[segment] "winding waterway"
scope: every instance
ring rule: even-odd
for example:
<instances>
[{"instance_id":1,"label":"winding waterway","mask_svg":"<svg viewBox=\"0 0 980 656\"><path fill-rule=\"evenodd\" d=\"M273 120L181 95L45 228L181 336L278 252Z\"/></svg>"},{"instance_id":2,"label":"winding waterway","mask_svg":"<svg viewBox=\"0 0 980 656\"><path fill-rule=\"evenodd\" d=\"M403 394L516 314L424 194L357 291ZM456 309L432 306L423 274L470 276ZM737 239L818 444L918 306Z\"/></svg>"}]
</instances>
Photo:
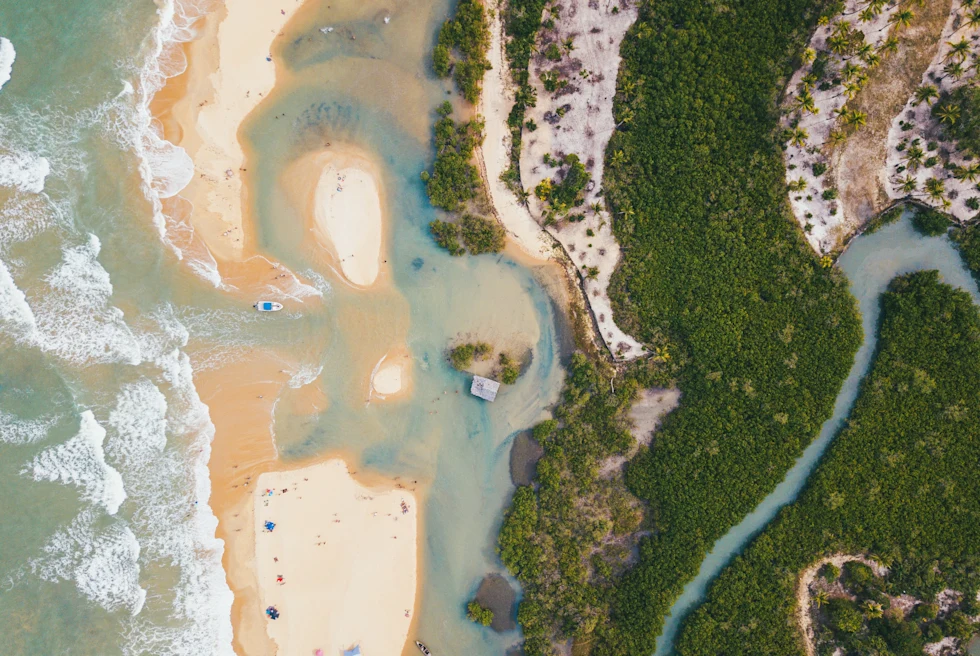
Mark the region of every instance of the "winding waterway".
<instances>
[{"instance_id":1,"label":"winding waterway","mask_svg":"<svg viewBox=\"0 0 980 656\"><path fill-rule=\"evenodd\" d=\"M914 271L936 269L947 283L968 291L976 303L980 305L980 291L949 237L928 238L916 233L907 216L875 233L858 236L837 262L849 279L852 293L858 300L864 335L864 341L836 400L832 417L825 422L818 437L810 444L782 482L739 524L718 540L702 564L697 576L687 584L666 619L663 633L658 640L655 656L666 656L673 652L673 643L687 614L704 600L707 588L721 571L775 516L780 509L795 500L829 444L843 426L857 397L861 380L870 366L877 342L877 326L880 308L879 298L894 277Z\"/></svg>"}]
</instances>

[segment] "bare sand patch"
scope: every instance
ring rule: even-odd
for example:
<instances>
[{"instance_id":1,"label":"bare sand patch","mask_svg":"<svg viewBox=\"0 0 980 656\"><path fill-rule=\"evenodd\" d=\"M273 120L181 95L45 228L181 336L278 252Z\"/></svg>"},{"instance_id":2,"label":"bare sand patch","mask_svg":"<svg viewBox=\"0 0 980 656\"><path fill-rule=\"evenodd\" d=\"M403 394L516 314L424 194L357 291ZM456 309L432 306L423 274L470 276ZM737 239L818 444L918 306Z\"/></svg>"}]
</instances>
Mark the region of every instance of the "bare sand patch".
<instances>
[{"instance_id":1,"label":"bare sand patch","mask_svg":"<svg viewBox=\"0 0 980 656\"><path fill-rule=\"evenodd\" d=\"M370 398L374 399L387 400L397 396L402 397L410 393L411 385L412 357L407 348L401 347L388 352L379 360L372 371L370 382Z\"/></svg>"},{"instance_id":2,"label":"bare sand patch","mask_svg":"<svg viewBox=\"0 0 980 656\"><path fill-rule=\"evenodd\" d=\"M262 608L274 607L280 614L277 620L266 619L266 630L284 655L308 655L321 648L325 654L337 654L358 644L365 654L394 655L402 653L413 620L417 580L417 503L414 493L391 486L368 487L355 480L343 460L334 459L300 469L261 474L253 491L256 571ZM274 522L274 530L268 531L266 522Z\"/></svg>"},{"instance_id":3,"label":"bare sand patch","mask_svg":"<svg viewBox=\"0 0 980 656\"><path fill-rule=\"evenodd\" d=\"M341 280L359 288L373 287L381 278L387 278L383 252L384 242L382 190L380 168L363 149L349 144L331 144L330 147L303 155L290 165L282 175L282 184L306 219L308 227L323 251L329 255L327 266L337 273Z\"/></svg>"},{"instance_id":4,"label":"bare sand patch","mask_svg":"<svg viewBox=\"0 0 980 656\"><path fill-rule=\"evenodd\" d=\"M677 388L651 388L640 390L637 397L632 404L628 415L632 423L632 435L636 441L632 449L626 455L612 456L605 461L600 471L600 475L608 476L623 469L624 464L633 457L641 446L649 446L653 439L655 432L662 422L664 417L678 406L681 398L681 391Z\"/></svg>"}]
</instances>

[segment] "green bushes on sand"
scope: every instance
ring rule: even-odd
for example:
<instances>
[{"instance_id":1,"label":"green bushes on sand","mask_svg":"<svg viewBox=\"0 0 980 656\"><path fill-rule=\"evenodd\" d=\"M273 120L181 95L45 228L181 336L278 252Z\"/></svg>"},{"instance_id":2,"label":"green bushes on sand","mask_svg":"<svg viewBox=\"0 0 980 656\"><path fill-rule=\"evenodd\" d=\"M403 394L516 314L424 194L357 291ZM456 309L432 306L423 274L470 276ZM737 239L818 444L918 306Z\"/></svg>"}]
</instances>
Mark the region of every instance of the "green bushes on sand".
<instances>
[{"instance_id":1,"label":"green bushes on sand","mask_svg":"<svg viewBox=\"0 0 980 656\"><path fill-rule=\"evenodd\" d=\"M426 184L427 192L431 202L434 206L454 212L475 196L480 180L478 171L471 161L476 147L483 141L483 121L476 119L457 124L451 117L453 107L447 100L437 111L440 118L435 124L434 133L436 156L433 171L424 171L421 175Z\"/></svg>"},{"instance_id":2,"label":"green bushes on sand","mask_svg":"<svg viewBox=\"0 0 980 656\"><path fill-rule=\"evenodd\" d=\"M908 594L931 603L946 587L962 592L969 605L941 617L935 629L926 625L937 617L933 603L922 604L907 617L885 612L885 620L867 620L848 640L878 649L846 653L921 654L922 633L932 642L944 635L966 636L976 629L963 621L980 587L980 522L980 488L974 482L980 456L980 391L974 382L980 377L980 314L966 293L941 283L937 271L914 273L895 279L883 297L877 353L849 419L796 502L788 506L712 584L705 603L687 621L675 647L682 656L781 654L787 656L804 653L794 618L796 581L799 572L821 557L834 552L866 554L890 568L885 581L868 580L854 568L846 567L843 582L869 596L877 585L889 596ZM888 651L882 651L875 638L883 639Z\"/></svg>"},{"instance_id":3,"label":"green bushes on sand","mask_svg":"<svg viewBox=\"0 0 980 656\"><path fill-rule=\"evenodd\" d=\"M492 610L483 606L474 600L467 605L467 615L470 620L483 626L488 627L493 623L494 614Z\"/></svg>"},{"instance_id":4,"label":"green bushes on sand","mask_svg":"<svg viewBox=\"0 0 980 656\"><path fill-rule=\"evenodd\" d=\"M485 342L473 342L458 345L449 350L449 358L450 362L455 369L462 371L467 369L472 365L474 360L484 360L491 355L493 351L493 347L489 344Z\"/></svg>"},{"instance_id":5,"label":"green bushes on sand","mask_svg":"<svg viewBox=\"0 0 980 656\"><path fill-rule=\"evenodd\" d=\"M484 72L492 67L486 57L490 42L489 26L484 6L477 0L460 0L454 18L445 22L441 28L433 54L433 69L439 77L448 77L451 73L460 92L471 104L479 100Z\"/></svg>"},{"instance_id":6,"label":"green bushes on sand","mask_svg":"<svg viewBox=\"0 0 980 656\"><path fill-rule=\"evenodd\" d=\"M926 236L938 236L946 233L951 225L950 219L946 215L939 211L934 209L922 207L917 207L912 215L911 220L912 224L917 231Z\"/></svg>"}]
</instances>

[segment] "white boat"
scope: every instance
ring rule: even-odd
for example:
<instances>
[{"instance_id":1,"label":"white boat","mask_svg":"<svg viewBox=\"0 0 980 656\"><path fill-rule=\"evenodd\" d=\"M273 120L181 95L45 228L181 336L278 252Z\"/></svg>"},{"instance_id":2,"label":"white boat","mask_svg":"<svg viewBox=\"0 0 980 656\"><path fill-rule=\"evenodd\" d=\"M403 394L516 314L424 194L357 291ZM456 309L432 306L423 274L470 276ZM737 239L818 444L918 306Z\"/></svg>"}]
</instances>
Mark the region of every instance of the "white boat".
<instances>
[{"instance_id":1,"label":"white boat","mask_svg":"<svg viewBox=\"0 0 980 656\"><path fill-rule=\"evenodd\" d=\"M259 301L253 305L255 309L261 312L275 312L283 309L283 305L277 302L269 301Z\"/></svg>"},{"instance_id":2,"label":"white boat","mask_svg":"<svg viewBox=\"0 0 980 656\"><path fill-rule=\"evenodd\" d=\"M426 656L431 656L431 653L427 647L421 642L416 640L415 644L422 653Z\"/></svg>"}]
</instances>

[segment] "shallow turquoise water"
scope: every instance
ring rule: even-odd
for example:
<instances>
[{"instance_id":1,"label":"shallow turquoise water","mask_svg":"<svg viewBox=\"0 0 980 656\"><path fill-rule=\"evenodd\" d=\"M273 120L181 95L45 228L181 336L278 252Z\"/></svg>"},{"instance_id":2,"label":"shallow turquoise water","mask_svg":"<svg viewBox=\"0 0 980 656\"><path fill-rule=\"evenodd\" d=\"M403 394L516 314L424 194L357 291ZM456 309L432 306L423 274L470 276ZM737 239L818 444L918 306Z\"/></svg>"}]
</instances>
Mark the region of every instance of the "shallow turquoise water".
<instances>
[{"instance_id":1,"label":"shallow turquoise water","mask_svg":"<svg viewBox=\"0 0 980 656\"><path fill-rule=\"evenodd\" d=\"M291 71L284 85L245 124L255 157L258 249L301 277L285 313L261 318L216 278L212 263L174 237L181 226L153 203L182 177L179 158L150 133L145 103L161 79L153 50L161 19L152 3L76 0L34 7L26 3L0 3L0 33L17 48L11 78L0 93L0 179L22 181L0 185L0 496L0 613L6 620L3 654L229 654L231 594L222 571L206 468L214 429L194 385L194 375L266 352L277 353L291 370L309 372L331 401L326 411L312 418L278 410L274 417L276 442L284 463L340 449L377 472L426 482L418 633L437 653L499 654L520 638L516 631L500 637L465 620L465 605L485 573L502 570L493 548L502 510L511 492L506 456L514 434L532 424L556 400L562 380L552 303L534 273L503 257L451 258L434 247L425 229L432 217L418 174L432 155L428 137L405 113L427 113L445 97L445 85L429 78L424 57L449 2L412 3L383 30L370 12L353 24L362 36L356 41L314 41L315 24L287 35L283 55ZM382 294L360 294L337 281L303 250L303 225L279 185L278 171L325 134L364 147L378 155L391 208L393 290ZM534 361L524 377L489 406L465 394L466 380L444 363L446 341L489 320L534 338ZM357 340L379 344L392 333L384 322L389 303L408 308L407 346L414 357L414 394L409 402L367 405L349 382L361 374ZM373 75L374 90L335 72L359 67ZM369 317L355 337L348 330L352 315ZM408 93L412 103L383 91L389 84ZM166 60L169 75L181 69L178 57ZM166 25L162 35L181 37L180 30Z\"/></svg>"},{"instance_id":2,"label":"shallow turquoise water","mask_svg":"<svg viewBox=\"0 0 980 656\"><path fill-rule=\"evenodd\" d=\"M877 339L876 329L879 313L879 298L894 277L918 270L937 269L947 283L968 291L976 303L980 303L980 290L948 237L928 238L916 233L907 217L872 234L859 236L840 258L839 265L849 279L852 294L858 299L865 339L836 400L832 417L824 424L818 437L810 444L782 482L756 509L718 541L703 562L696 578L689 582L672 608L657 644L656 656L665 656L672 652L673 642L687 613L704 600L707 588L735 554L739 553L772 519L781 508L795 499L832 439L842 427L858 394L860 382L871 363Z\"/></svg>"}]
</instances>

